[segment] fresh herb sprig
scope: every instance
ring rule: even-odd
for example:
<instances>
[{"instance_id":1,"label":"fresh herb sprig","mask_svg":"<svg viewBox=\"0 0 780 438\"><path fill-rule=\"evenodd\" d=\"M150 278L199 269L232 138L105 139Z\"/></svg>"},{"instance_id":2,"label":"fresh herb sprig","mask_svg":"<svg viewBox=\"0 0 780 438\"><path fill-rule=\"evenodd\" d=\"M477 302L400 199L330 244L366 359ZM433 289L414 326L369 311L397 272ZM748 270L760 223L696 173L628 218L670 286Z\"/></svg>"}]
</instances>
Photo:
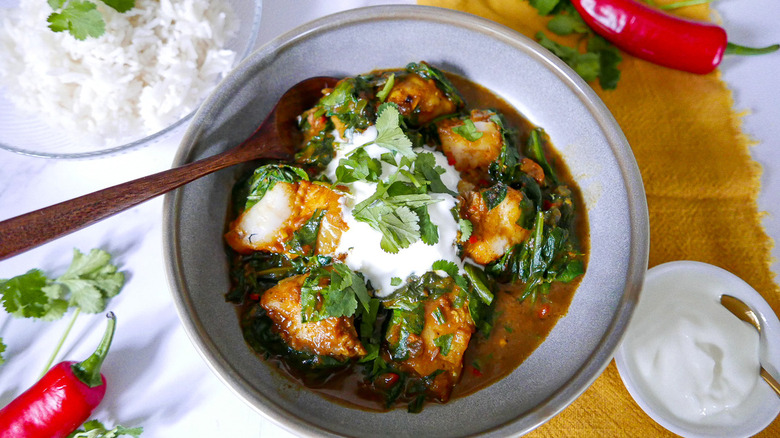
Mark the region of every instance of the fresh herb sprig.
<instances>
[{"instance_id":1,"label":"fresh herb sprig","mask_svg":"<svg viewBox=\"0 0 780 438\"><path fill-rule=\"evenodd\" d=\"M620 52L617 48L593 32L585 23L569 0L527 0L543 16L553 16L547 25L547 29L554 34L562 36L574 34L580 35L585 42L583 52L579 48L566 46L552 40L542 32L538 32L535 36L538 42L557 56L566 63L588 82L598 79L600 85L604 90L615 89L620 78L620 72L618 66L622 60Z\"/></svg>"},{"instance_id":2,"label":"fresh herb sprig","mask_svg":"<svg viewBox=\"0 0 780 438\"><path fill-rule=\"evenodd\" d=\"M75 39L84 40L88 37L97 38L105 33L105 22L95 3L87 0L47 0L53 11L47 18L50 29L55 32L69 32ZM103 0L104 4L121 13L127 12L135 6L135 0Z\"/></svg>"},{"instance_id":3,"label":"fresh herb sprig","mask_svg":"<svg viewBox=\"0 0 780 438\"><path fill-rule=\"evenodd\" d=\"M414 152L411 142L402 129L400 113L395 104L388 103L380 106L376 124L377 138L374 142L362 146L340 161L336 171L338 182L352 182L360 180L378 183L373 195L357 204L351 212L356 220L366 223L383 234L380 245L383 250L390 253L395 253L419 240L430 245L437 243L439 238L437 226L431 222L427 206L440 201L431 197L431 193L447 193L454 195L440 179L445 170L437 165L433 154L426 152ZM381 157L383 161L394 166L397 170L382 181L380 160L368 156L364 148L370 144L375 144L391 151Z\"/></svg>"},{"instance_id":4,"label":"fresh herb sprig","mask_svg":"<svg viewBox=\"0 0 780 438\"><path fill-rule=\"evenodd\" d=\"M108 429L104 424L97 420L91 420L87 422L79 429L70 434L67 438L114 438L122 436L128 436L137 438L140 437L143 431L143 427L138 427L128 428L117 424L113 429Z\"/></svg>"},{"instance_id":5,"label":"fresh herb sprig","mask_svg":"<svg viewBox=\"0 0 780 438\"><path fill-rule=\"evenodd\" d=\"M349 317L354 315L358 308L358 304L362 305L364 309L370 310L370 299L363 276L353 271L346 265L342 263L336 263L327 268L314 268L302 285L301 292L302 322L318 321L331 317Z\"/></svg>"},{"instance_id":6,"label":"fresh herb sprig","mask_svg":"<svg viewBox=\"0 0 780 438\"><path fill-rule=\"evenodd\" d=\"M5 280L0 280L0 299L5 310L14 317L23 318L30 318L48 321L58 320L71 308L75 308L74 314L67 328L44 370L48 370L68 335L70 330L81 311L88 313L100 313L105 310L108 300L118 294L124 284L125 277L111 261L111 255L104 250L94 249L85 255L74 248L73 260L64 274L54 279L49 278L39 269L33 269L24 274Z\"/></svg>"}]
</instances>

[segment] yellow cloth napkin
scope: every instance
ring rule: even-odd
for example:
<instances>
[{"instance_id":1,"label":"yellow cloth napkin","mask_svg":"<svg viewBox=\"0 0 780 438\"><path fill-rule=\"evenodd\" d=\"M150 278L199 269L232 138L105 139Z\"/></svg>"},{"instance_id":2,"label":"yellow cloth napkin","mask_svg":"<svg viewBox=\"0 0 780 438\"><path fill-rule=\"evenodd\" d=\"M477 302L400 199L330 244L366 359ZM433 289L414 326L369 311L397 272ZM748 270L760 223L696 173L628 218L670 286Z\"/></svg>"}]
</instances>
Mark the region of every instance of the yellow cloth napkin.
<instances>
[{"instance_id":1,"label":"yellow cloth napkin","mask_svg":"<svg viewBox=\"0 0 780 438\"><path fill-rule=\"evenodd\" d=\"M760 223L761 216L757 206L761 169L748 153L751 142L740 130L740 114L735 113L731 93L721 79L719 72L702 76L666 69L623 54L622 77L616 90L604 91L594 82L594 88L618 121L630 144L639 166L646 189L650 219L650 267L673 260L695 260L714 264L732 272L746 281L762 294L776 313L780 314L780 292L770 268L771 242ZM591 387L568 408L531 434L535 436L559 436L596 437L630 436L635 437L672 435L646 415L633 400L622 384L613 361ZM547 19L542 17L524 0L418 0L419 4L451 8L482 16L510 27L530 37L545 28ZM711 15L707 6L696 6L680 11L690 18L705 20ZM780 420L776 420L758 436L780 436ZM575 40L551 36L555 40L569 44Z\"/></svg>"}]
</instances>

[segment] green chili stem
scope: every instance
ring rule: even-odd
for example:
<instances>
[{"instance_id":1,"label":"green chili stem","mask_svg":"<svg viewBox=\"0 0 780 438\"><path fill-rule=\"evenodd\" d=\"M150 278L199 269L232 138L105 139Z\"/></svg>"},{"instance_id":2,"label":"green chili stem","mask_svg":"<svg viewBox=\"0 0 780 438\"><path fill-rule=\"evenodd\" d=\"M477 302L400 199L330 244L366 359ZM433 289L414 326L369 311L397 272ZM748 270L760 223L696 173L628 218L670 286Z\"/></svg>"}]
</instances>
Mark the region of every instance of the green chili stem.
<instances>
[{"instance_id":1,"label":"green chili stem","mask_svg":"<svg viewBox=\"0 0 780 438\"><path fill-rule=\"evenodd\" d=\"M80 313L81 308L77 307L70 322L67 327L55 349L41 373L39 379L50 369L70 332L76 320Z\"/></svg>"},{"instance_id":2,"label":"green chili stem","mask_svg":"<svg viewBox=\"0 0 780 438\"><path fill-rule=\"evenodd\" d=\"M71 368L74 374L84 383L90 387L100 386L102 382L100 371L102 364L106 357L111 344L115 329L116 322L116 318L113 312L109 312L106 316L108 319L108 323L102 339L96 350L92 355L82 362L74 364Z\"/></svg>"},{"instance_id":3,"label":"green chili stem","mask_svg":"<svg viewBox=\"0 0 780 438\"><path fill-rule=\"evenodd\" d=\"M780 44L776 44L769 46L761 48L755 48L738 45L733 43L729 42L725 50L725 54L730 54L747 56L752 55L760 55L765 54L772 53L780 49Z\"/></svg>"},{"instance_id":4,"label":"green chili stem","mask_svg":"<svg viewBox=\"0 0 780 438\"><path fill-rule=\"evenodd\" d=\"M661 5L659 7L660 9L665 10L671 10L687 6L692 6L702 4L709 4L714 0L682 0L682 1Z\"/></svg>"}]
</instances>

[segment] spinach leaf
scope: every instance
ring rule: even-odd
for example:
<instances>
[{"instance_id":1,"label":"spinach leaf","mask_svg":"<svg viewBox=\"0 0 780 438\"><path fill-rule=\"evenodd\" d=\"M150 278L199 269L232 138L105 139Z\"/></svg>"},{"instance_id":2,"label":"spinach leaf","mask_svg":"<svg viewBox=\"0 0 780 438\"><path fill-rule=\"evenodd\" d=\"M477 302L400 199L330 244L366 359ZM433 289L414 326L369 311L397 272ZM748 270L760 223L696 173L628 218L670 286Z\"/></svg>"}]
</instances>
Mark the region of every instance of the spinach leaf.
<instances>
[{"instance_id":1,"label":"spinach leaf","mask_svg":"<svg viewBox=\"0 0 780 438\"><path fill-rule=\"evenodd\" d=\"M300 256L312 256L316 251L316 245L321 225L322 220L326 212L325 210L316 209L312 215L298 230L294 231L292 237L284 244L290 253Z\"/></svg>"},{"instance_id":2,"label":"spinach leaf","mask_svg":"<svg viewBox=\"0 0 780 438\"><path fill-rule=\"evenodd\" d=\"M243 205L243 209L247 210L259 202L265 195L270 190L274 187L277 182L286 182L291 183L303 180L309 181L308 176L305 171L297 167L281 164L269 164L257 168L244 184L237 186L237 190L234 194L234 205Z\"/></svg>"},{"instance_id":3,"label":"spinach leaf","mask_svg":"<svg viewBox=\"0 0 780 438\"><path fill-rule=\"evenodd\" d=\"M506 197L507 193L507 186L502 183L498 183L482 191L481 195L489 211L496 207L503 202Z\"/></svg>"},{"instance_id":4,"label":"spinach leaf","mask_svg":"<svg viewBox=\"0 0 780 438\"><path fill-rule=\"evenodd\" d=\"M509 282L520 281L525 282L525 287L520 299L530 298L534 301L539 293L546 294L549 290L551 283L555 281L570 282L584 273L584 266L573 246L567 229L556 226L545 226L545 215L543 211L538 211L534 224L532 236L525 242L515 246L504 254L500 259L487 265L485 272L500 280Z\"/></svg>"}]
</instances>

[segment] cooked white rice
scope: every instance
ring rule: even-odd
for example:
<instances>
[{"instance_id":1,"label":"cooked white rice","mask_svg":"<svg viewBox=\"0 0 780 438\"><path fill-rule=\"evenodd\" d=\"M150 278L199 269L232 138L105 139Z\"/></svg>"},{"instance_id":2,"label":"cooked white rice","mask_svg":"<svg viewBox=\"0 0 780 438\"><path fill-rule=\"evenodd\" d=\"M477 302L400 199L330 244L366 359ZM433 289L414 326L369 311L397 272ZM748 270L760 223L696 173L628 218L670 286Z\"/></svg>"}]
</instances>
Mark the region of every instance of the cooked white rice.
<instances>
[{"instance_id":1,"label":"cooked white rice","mask_svg":"<svg viewBox=\"0 0 780 438\"><path fill-rule=\"evenodd\" d=\"M120 14L99 1L95 1L107 24L104 36L79 41L66 32L55 33L48 29L46 19L52 11L44 0L21 0L18 8L4 12L0 30L0 80L5 95L19 108L37 114L81 143L88 142L98 148L116 145L139 139L163 129L195 109L216 83L233 65L236 53L224 48L236 28L235 17L226 2L202 0L136 0L136 8Z\"/></svg>"}]
</instances>

